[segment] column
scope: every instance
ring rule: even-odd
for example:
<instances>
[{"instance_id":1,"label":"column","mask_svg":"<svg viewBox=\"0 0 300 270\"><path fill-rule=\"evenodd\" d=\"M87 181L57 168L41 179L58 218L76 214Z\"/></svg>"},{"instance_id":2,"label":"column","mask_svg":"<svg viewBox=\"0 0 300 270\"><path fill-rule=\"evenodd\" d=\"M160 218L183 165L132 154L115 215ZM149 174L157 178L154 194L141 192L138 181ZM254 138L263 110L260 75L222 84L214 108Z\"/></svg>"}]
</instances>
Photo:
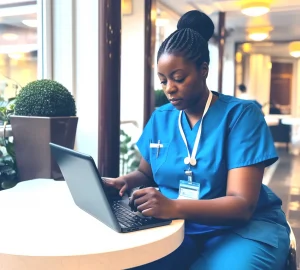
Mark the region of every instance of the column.
<instances>
[{"instance_id":1,"label":"column","mask_svg":"<svg viewBox=\"0 0 300 270\"><path fill-rule=\"evenodd\" d=\"M219 56L219 64L218 83L218 90L221 94L222 93L223 79L223 62L224 54L225 36L225 13L223 12L219 12L219 17L218 32L219 40L218 38Z\"/></svg>"},{"instance_id":2,"label":"column","mask_svg":"<svg viewBox=\"0 0 300 270\"><path fill-rule=\"evenodd\" d=\"M154 60L156 37L156 0L145 0L145 51L144 74L144 116L143 125L145 126L149 119L153 111L155 106L154 93Z\"/></svg>"},{"instance_id":3,"label":"column","mask_svg":"<svg viewBox=\"0 0 300 270\"><path fill-rule=\"evenodd\" d=\"M99 2L99 57L98 55L99 63L99 110L98 127L99 131L98 152L98 167L101 175L112 177L116 177L119 175L120 135L120 80L121 50L121 0L103 0Z\"/></svg>"}]
</instances>

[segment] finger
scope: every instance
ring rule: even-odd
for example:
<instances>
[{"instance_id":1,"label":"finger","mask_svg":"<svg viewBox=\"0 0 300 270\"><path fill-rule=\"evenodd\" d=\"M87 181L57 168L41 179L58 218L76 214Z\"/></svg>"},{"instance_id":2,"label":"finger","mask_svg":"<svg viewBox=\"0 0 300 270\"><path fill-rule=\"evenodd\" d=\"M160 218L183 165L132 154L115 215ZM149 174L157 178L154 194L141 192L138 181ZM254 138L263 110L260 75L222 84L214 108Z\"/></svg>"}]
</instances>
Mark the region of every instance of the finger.
<instances>
[{"instance_id":1,"label":"finger","mask_svg":"<svg viewBox=\"0 0 300 270\"><path fill-rule=\"evenodd\" d=\"M144 188L139 190L135 190L132 194L132 199L135 200L139 198L140 197L145 196L145 195L150 193L150 190L152 190L151 186L150 188Z\"/></svg>"},{"instance_id":2,"label":"finger","mask_svg":"<svg viewBox=\"0 0 300 270\"><path fill-rule=\"evenodd\" d=\"M119 195L122 197L126 191L127 189L127 185L123 185L119 192Z\"/></svg>"},{"instance_id":3,"label":"finger","mask_svg":"<svg viewBox=\"0 0 300 270\"><path fill-rule=\"evenodd\" d=\"M147 202L143 204L138 207L137 210L143 215L149 217L153 217L154 215L154 211L155 213L154 209L149 202Z\"/></svg>"},{"instance_id":4,"label":"finger","mask_svg":"<svg viewBox=\"0 0 300 270\"><path fill-rule=\"evenodd\" d=\"M149 217L153 217L154 216L154 212L153 208L150 208L146 209L141 212L142 214L143 215Z\"/></svg>"},{"instance_id":5,"label":"finger","mask_svg":"<svg viewBox=\"0 0 300 270\"><path fill-rule=\"evenodd\" d=\"M106 184L110 186L114 186L115 185L114 178L101 177L101 178L105 184Z\"/></svg>"},{"instance_id":6,"label":"finger","mask_svg":"<svg viewBox=\"0 0 300 270\"><path fill-rule=\"evenodd\" d=\"M133 201L135 206L138 207L143 204L147 202L149 200L149 196L147 193L146 195L138 198Z\"/></svg>"},{"instance_id":7,"label":"finger","mask_svg":"<svg viewBox=\"0 0 300 270\"><path fill-rule=\"evenodd\" d=\"M146 202L142 204L137 207L137 211L142 212L148 209L152 209L153 205L148 201L146 201Z\"/></svg>"}]
</instances>

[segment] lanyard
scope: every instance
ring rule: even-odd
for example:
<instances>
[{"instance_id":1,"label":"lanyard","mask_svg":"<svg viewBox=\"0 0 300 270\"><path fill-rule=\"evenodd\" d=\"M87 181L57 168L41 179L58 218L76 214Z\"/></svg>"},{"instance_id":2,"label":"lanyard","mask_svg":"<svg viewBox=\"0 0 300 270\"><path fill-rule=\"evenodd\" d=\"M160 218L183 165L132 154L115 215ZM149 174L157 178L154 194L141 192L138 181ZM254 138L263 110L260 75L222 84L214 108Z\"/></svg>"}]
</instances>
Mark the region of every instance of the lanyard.
<instances>
[{"instance_id":1,"label":"lanyard","mask_svg":"<svg viewBox=\"0 0 300 270\"><path fill-rule=\"evenodd\" d=\"M184 160L185 165L186 164L189 164L193 166L195 166L197 162L196 163L196 158L195 158L199 143L201 135L203 119L209 108L213 95L211 91L209 91L209 95L206 103L202 118L201 122L199 126L198 130L194 144L192 152L192 155L190 155L187 142L186 137L183 130L181 122L182 115L182 111L180 111L178 119L178 124L181 135L186 147L188 155Z\"/></svg>"}]
</instances>

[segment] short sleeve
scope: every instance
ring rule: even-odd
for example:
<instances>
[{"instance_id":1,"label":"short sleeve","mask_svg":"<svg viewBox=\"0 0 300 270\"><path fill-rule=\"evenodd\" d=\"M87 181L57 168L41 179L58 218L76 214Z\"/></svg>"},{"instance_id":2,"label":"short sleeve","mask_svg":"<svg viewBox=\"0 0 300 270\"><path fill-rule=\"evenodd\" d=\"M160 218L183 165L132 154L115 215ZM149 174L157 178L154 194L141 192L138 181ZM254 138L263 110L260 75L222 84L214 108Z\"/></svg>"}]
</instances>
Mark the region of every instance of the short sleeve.
<instances>
[{"instance_id":1,"label":"short sleeve","mask_svg":"<svg viewBox=\"0 0 300 270\"><path fill-rule=\"evenodd\" d=\"M227 144L227 162L228 170L235 168L242 167L264 162L266 167L274 163L278 158L271 133L262 113L255 104L248 104L234 122L230 128Z\"/></svg>"},{"instance_id":2,"label":"short sleeve","mask_svg":"<svg viewBox=\"0 0 300 270\"><path fill-rule=\"evenodd\" d=\"M150 150L149 145L151 141L153 129L153 113L151 117L144 128L142 133L139 139L136 144L143 158L150 164Z\"/></svg>"}]
</instances>

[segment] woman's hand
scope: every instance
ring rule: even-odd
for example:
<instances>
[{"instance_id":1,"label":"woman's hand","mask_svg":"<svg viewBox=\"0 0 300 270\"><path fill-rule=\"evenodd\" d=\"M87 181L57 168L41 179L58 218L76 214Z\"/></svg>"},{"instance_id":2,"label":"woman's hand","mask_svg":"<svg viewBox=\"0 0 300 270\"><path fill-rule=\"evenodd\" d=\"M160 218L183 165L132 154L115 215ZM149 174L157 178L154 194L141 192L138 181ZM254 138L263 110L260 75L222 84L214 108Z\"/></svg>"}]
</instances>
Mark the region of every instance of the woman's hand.
<instances>
[{"instance_id":1,"label":"woman's hand","mask_svg":"<svg viewBox=\"0 0 300 270\"><path fill-rule=\"evenodd\" d=\"M113 178L103 177L102 178L102 179L105 185L109 188L111 188L115 190L119 191L119 196L120 194L121 198L128 189L128 184L124 177Z\"/></svg>"},{"instance_id":2,"label":"woman's hand","mask_svg":"<svg viewBox=\"0 0 300 270\"><path fill-rule=\"evenodd\" d=\"M171 219L176 217L175 212L175 205L174 200L169 199L162 195L157 189L152 187L147 187L149 188L144 188L133 192L130 202L134 204L138 211L142 213L145 216L149 216L157 218L166 219Z\"/></svg>"}]
</instances>

